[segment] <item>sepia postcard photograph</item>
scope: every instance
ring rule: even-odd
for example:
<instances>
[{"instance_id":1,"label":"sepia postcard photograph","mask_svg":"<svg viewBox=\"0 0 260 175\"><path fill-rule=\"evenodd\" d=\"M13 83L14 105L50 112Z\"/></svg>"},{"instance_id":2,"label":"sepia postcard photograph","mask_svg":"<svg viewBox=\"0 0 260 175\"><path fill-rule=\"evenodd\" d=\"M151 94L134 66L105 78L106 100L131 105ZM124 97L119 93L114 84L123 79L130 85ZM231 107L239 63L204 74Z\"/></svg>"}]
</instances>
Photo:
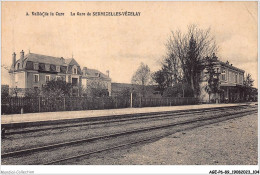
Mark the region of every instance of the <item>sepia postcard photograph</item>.
<instances>
[{"instance_id":1,"label":"sepia postcard photograph","mask_svg":"<svg viewBox=\"0 0 260 175\"><path fill-rule=\"evenodd\" d=\"M194 174L259 174L258 137L258 1L90 1L1 1L1 174L103 174L110 173L133 174L137 173L156 174Z\"/></svg>"}]
</instances>

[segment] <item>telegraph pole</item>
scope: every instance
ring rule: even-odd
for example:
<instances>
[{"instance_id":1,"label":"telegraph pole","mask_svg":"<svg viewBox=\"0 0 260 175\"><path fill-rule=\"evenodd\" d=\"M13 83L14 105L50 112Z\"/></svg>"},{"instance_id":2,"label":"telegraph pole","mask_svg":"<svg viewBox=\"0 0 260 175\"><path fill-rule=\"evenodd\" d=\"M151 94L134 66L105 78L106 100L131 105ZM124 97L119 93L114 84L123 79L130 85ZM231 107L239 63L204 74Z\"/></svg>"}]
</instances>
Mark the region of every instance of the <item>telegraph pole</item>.
<instances>
[{"instance_id":1,"label":"telegraph pole","mask_svg":"<svg viewBox=\"0 0 260 175\"><path fill-rule=\"evenodd\" d=\"M133 106L133 90L134 92L133 83L130 91L130 108L134 107Z\"/></svg>"},{"instance_id":2,"label":"telegraph pole","mask_svg":"<svg viewBox=\"0 0 260 175\"><path fill-rule=\"evenodd\" d=\"M133 98L132 100L133 93L131 91L130 98L130 108L132 108L133 104L132 106L132 102Z\"/></svg>"}]
</instances>

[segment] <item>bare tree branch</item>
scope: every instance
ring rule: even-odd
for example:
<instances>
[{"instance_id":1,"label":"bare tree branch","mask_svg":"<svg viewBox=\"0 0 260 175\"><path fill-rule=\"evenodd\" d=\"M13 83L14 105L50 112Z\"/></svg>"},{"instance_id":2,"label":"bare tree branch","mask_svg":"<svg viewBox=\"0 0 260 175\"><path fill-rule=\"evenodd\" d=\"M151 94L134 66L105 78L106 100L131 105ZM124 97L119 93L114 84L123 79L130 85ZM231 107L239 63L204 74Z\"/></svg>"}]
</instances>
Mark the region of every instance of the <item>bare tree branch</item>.
<instances>
[{"instance_id":1,"label":"bare tree branch","mask_svg":"<svg viewBox=\"0 0 260 175\"><path fill-rule=\"evenodd\" d=\"M194 96L197 96L199 94L199 90L200 74L202 70L202 61L206 56L211 55L215 52L217 52L218 48L216 44L215 39L211 34L210 28L205 30L198 28L198 26L194 24L188 26L188 30L186 34L181 32L180 30L172 31L165 45L167 50L164 65L163 63L163 68L168 75L168 79L174 84L183 81L189 84L194 92Z\"/></svg>"}]
</instances>

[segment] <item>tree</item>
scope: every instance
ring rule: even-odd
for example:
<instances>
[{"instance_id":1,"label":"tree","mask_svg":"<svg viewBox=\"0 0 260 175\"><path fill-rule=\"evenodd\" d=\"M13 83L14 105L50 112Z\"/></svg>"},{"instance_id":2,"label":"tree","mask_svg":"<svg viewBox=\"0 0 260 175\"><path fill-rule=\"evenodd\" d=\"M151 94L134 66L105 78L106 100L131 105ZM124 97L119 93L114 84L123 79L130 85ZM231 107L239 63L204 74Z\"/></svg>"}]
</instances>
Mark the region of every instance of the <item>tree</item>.
<instances>
[{"instance_id":1,"label":"tree","mask_svg":"<svg viewBox=\"0 0 260 175\"><path fill-rule=\"evenodd\" d=\"M109 96L109 93L107 89L99 88L91 88L90 93L91 93L90 96L93 97L102 97Z\"/></svg>"},{"instance_id":2,"label":"tree","mask_svg":"<svg viewBox=\"0 0 260 175\"><path fill-rule=\"evenodd\" d=\"M98 97L100 97L109 96L109 92L108 92L107 88L104 83L99 80L93 80L89 82L87 87L83 87L83 86L81 87L83 96Z\"/></svg>"},{"instance_id":3,"label":"tree","mask_svg":"<svg viewBox=\"0 0 260 175\"><path fill-rule=\"evenodd\" d=\"M193 92L189 86L190 85L186 84L179 83L177 84L176 84L172 87L167 87L164 91L163 93L163 97L191 97L193 96Z\"/></svg>"},{"instance_id":4,"label":"tree","mask_svg":"<svg viewBox=\"0 0 260 175\"><path fill-rule=\"evenodd\" d=\"M162 70L161 70L154 72L152 75L152 77L157 84L158 84L157 88L158 92L159 90L162 96L164 90L168 87L167 81L167 77L165 72Z\"/></svg>"},{"instance_id":5,"label":"tree","mask_svg":"<svg viewBox=\"0 0 260 175\"><path fill-rule=\"evenodd\" d=\"M214 38L210 34L210 29L204 30L199 28L195 25L189 25L187 34L182 34L182 32L178 30L176 32L172 32L172 34L169 38L166 44L167 54L167 58L171 60L171 64L174 65L171 70L177 75L174 75L175 81L179 81L181 78L185 82L189 84L192 90L195 97L197 97L200 93L200 85L199 85L201 78L201 73L203 70L203 60L207 55L211 55L218 50Z\"/></svg>"},{"instance_id":6,"label":"tree","mask_svg":"<svg viewBox=\"0 0 260 175\"><path fill-rule=\"evenodd\" d=\"M5 98L9 96L9 85L1 85L1 98Z\"/></svg>"},{"instance_id":7,"label":"tree","mask_svg":"<svg viewBox=\"0 0 260 175\"><path fill-rule=\"evenodd\" d=\"M253 93L253 84L254 80L252 79L251 74L246 74L245 78L244 79L244 83L243 81L244 87L245 96L247 99L245 100L251 100Z\"/></svg>"},{"instance_id":8,"label":"tree","mask_svg":"<svg viewBox=\"0 0 260 175\"><path fill-rule=\"evenodd\" d=\"M208 83L205 88L206 91L209 95L209 103L211 100L210 98L211 94L216 94L220 92L219 80L219 76L220 72L217 72L215 67L218 60L218 59L215 55L215 53L214 52L212 57L208 57L208 55L205 59L205 66L206 72L204 73L208 75L207 78Z\"/></svg>"},{"instance_id":9,"label":"tree","mask_svg":"<svg viewBox=\"0 0 260 175\"><path fill-rule=\"evenodd\" d=\"M244 80L244 85L247 87L253 87L253 84L254 80L252 78L251 74L246 74L246 76Z\"/></svg>"},{"instance_id":10,"label":"tree","mask_svg":"<svg viewBox=\"0 0 260 175\"><path fill-rule=\"evenodd\" d=\"M134 84L141 85L142 87L142 94L144 97L145 91L145 86L151 84L152 81L151 76L151 72L149 67L143 63L141 63L141 64L137 70L134 74L131 81L133 85Z\"/></svg>"},{"instance_id":11,"label":"tree","mask_svg":"<svg viewBox=\"0 0 260 175\"><path fill-rule=\"evenodd\" d=\"M32 97L37 97L41 96L42 93L40 89L38 88L26 88L25 91L25 97L34 98ZM17 92L16 89L15 91Z\"/></svg>"},{"instance_id":12,"label":"tree","mask_svg":"<svg viewBox=\"0 0 260 175\"><path fill-rule=\"evenodd\" d=\"M73 95L72 94L72 84L61 80L54 81L56 80L52 80L48 82L47 83L47 84L43 86L42 91L42 95L46 97L53 98L69 96Z\"/></svg>"},{"instance_id":13,"label":"tree","mask_svg":"<svg viewBox=\"0 0 260 175\"><path fill-rule=\"evenodd\" d=\"M135 91L139 89L128 88L128 87L123 89L119 92L118 97L123 97L125 99L130 99L131 98L131 94L132 92L132 96L133 98L137 97L137 92Z\"/></svg>"}]
</instances>

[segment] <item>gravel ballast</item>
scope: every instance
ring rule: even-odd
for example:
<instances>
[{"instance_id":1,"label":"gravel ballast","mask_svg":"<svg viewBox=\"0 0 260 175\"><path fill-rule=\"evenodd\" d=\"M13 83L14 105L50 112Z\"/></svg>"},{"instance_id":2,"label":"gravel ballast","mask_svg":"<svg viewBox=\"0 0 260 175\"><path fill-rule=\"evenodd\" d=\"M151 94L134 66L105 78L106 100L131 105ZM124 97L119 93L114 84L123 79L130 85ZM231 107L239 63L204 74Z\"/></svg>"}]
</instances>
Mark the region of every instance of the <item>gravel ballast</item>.
<instances>
[{"instance_id":1,"label":"gravel ballast","mask_svg":"<svg viewBox=\"0 0 260 175\"><path fill-rule=\"evenodd\" d=\"M176 133L152 143L148 143L130 148L126 148L92 156L87 159L73 162L73 164L114 165L118 165L122 164L127 165L158 165L162 164L171 165L257 165L258 161L258 134L257 130L258 126L257 114L251 114L243 117L201 127Z\"/></svg>"}]
</instances>

